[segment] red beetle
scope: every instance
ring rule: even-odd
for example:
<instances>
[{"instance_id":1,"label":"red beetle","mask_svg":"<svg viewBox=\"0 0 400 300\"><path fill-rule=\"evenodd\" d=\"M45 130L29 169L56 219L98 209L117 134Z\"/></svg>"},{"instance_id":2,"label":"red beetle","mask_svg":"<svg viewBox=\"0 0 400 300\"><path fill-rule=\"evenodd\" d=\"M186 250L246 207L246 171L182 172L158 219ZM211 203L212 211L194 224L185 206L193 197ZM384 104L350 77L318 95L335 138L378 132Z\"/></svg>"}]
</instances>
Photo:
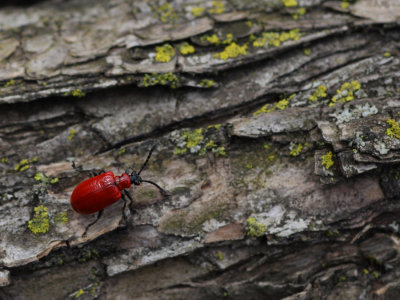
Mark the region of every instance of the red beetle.
<instances>
[{"instance_id":1,"label":"red beetle","mask_svg":"<svg viewBox=\"0 0 400 300\"><path fill-rule=\"evenodd\" d=\"M80 214L90 214L101 211L106 207L118 201L122 196L121 191L130 187L131 184L140 185L143 181L154 185L161 191L163 195L167 195L167 192L155 183L147 180L143 180L140 176L140 174L147 164L154 149L154 146L150 151L150 152L144 164L137 174L134 170L129 176L127 171L120 176L114 176L113 172L109 171L88 179L80 183L73 191L70 202L73 209Z\"/></svg>"}]
</instances>

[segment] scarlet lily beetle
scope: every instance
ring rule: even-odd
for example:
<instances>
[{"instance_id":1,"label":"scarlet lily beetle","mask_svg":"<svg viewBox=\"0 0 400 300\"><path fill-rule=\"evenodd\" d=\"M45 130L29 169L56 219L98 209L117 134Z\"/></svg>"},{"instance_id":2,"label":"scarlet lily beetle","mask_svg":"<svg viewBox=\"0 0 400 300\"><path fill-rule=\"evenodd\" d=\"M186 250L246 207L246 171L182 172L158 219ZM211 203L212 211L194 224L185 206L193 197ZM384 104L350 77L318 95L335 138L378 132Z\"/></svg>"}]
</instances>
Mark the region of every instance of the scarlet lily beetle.
<instances>
[{"instance_id":1,"label":"scarlet lily beetle","mask_svg":"<svg viewBox=\"0 0 400 300\"><path fill-rule=\"evenodd\" d=\"M70 200L72 208L77 212L81 214L91 214L97 212L101 213L103 209L117 201L123 197L121 193L123 190L129 188L132 184L139 185L143 182L152 184L158 188L163 195L167 195L167 192L157 184L148 180L143 180L140 176L140 174L147 165L155 146L150 151L145 162L138 173L134 171L128 176L129 171L125 171L121 176L114 176L113 172L109 171L88 179L80 183L74 190Z\"/></svg>"}]
</instances>

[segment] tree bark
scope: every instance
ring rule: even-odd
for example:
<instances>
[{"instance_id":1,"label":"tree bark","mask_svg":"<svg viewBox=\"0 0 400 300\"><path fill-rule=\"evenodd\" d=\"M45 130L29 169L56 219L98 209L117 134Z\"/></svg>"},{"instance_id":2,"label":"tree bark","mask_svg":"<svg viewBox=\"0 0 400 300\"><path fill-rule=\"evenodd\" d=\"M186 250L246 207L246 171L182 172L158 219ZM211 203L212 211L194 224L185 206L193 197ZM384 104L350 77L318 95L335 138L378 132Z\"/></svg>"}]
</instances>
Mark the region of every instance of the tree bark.
<instances>
[{"instance_id":1,"label":"tree bark","mask_svg":"<svg viewBox=\"0 0 400 300\"><path fill-rule=\"evenodd\" d=\"M356 2L315 0L211 1L51 1L39 1L28 7L22 0L19 7L1 6L0 14L0 299L397 299L400 294L399 256L400 174L400 81L400 2L394 1L360 0ZM95 215L80 215L72 210L69 201L72 192L78 183L104 168L120 176L126 169L139 170L153 144L157 147L141 177L155 182L170 192L167 197L155 187L146 183L128 189L132 196L109 206L97 221Z\"/></svg>"}]
</instances>

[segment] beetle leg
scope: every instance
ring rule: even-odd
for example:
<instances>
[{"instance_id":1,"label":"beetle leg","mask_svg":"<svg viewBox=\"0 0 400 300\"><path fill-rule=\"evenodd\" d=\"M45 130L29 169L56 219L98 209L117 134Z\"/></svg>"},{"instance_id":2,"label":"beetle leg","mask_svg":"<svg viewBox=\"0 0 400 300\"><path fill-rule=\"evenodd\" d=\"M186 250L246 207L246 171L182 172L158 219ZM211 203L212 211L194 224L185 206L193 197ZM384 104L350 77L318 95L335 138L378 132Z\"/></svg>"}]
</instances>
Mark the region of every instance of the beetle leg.
<instances>
[{"instance_id":1,"label":"beetle leg","mask_svg":"<svg viewBox=\"0 0 400 300\"><path fill-rule=\"evenodd\" d=\"M94 169L90 170L84 170L83 171L82 166L77 166L75 163L75 161L72 161L72 166L74 170L80 173L83 173L90 172L90 173L93 177L104 173L107 171L103 169L99 171Z\"/></svg>"},{"instance_id":2,"label":"beetle leg","mask_svg":"<svg viewBox=\"0 0 400 300\"><path fill-rule=\"evenodd\" d=\"M88 225L87 226L82 236L83 237L85 237L90 227L96 223L100 218L101 217L104 210L105 209L103 209L99 211L95 220Z\"/></svg>"},{"instance_id":3,"label":"beetle leg","mask_svg":"<svg viewBox=\"0 0 400 300\"><path fill-rule=\"evenodd\" d=\"M123 208L123 212L125 221L126 221L126 219L130 214L131 210L130 207L130 203L132 203L132 199L129 194L126 190L123 190L122 194L121 192L121 197L124 202ZM127 205L128 207L129 212L126 213L126 209ZM128 203L129 200L129 205Z\"/></svg>"}]
</instances>

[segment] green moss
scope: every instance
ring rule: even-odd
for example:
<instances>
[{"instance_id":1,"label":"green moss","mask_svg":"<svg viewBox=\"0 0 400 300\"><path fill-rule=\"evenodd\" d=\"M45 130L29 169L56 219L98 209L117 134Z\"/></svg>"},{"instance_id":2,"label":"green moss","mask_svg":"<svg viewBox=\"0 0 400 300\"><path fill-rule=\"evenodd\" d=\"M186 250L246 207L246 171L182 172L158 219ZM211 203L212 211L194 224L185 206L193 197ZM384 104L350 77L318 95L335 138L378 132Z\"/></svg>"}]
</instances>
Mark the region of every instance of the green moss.
<instances>
[{"instance_id":1,"label":"green moss","mask_svg":"<svg viewBox=\"0 0 400 300\"><path fill-rule=\"evenodd\" d=\"M296 7L298 5L297 0L281 0L284 6L287 7Z\"/></svg>"},{"instance_id":2,"label":"green moss","mask_svg":"<svg viewBox=\"0 0 400 300\"><path fill-rule=\"evenodd\" d=\"M364 268L363 271L364 274L366 275L370 274L369 273L368 269Z\"/></svg>"},{"instance_id":3,"label":"green moss","mask_svg":"<svg viewBox=\"0 0 400 300\"><path fill-rule=\"evenodd\" d=\"M81 289L75 293L74 296L76 298L78 298L86 292L82 289Z\"/></svg>"},{"instance_id":4,"label":"green moss","mask_svg":"<svg viewBox=\"0 0 400 300\"><path fill-rule=\"evenodd\" d=\"M67 139L70 141L74 138L76 131L75 129L71 129L69 132L69 135Z\"/></svg>"},{"instance_id":5,"label":"green moss","mask_svg":"<svg viewBox=\"0 0 400 300\"><path fill-rule=\"evenodd\" d=\"M186 42L179 44L178 47L179 50L182 55L186 55L191 54L195 52L195 50L194 46L191 45L187 42Z\"/></svg>"},{"instance_id":6,"label":"green moss","mask_svg":"<svg viewBox=\"0 0 400 300\"><path fill-rule=\"evenodd\" d=\"M354 92L358 91L361 87L361 84L357 80L350 82L345 82L337 92L335 96L332 97L331 102L330 104L329 102L329 106L333 106L339 101L344 102L348 102L354 100Z\"/></svg>"},{"instance_id":7,"label":"green moss","mask_svg":"<svg viewBox=\"0 0 400 300\"><path fill-rule=\"evenodd\" d=\"M326 92L327 88L325 85L321 85L317 87L317 88L311 96L310 94L309 100L312 101L317 101L317 100L326 98L327 96Z\"/></svg>"},{"instance_id":8,"label":"green moss","mask_svg":"<svg viewBox=\"0 0 400 300\"><path fill-rule=\"evenodd\" d=\"M8 81L4 84L4 88L8 88L7 87L15 85L15 81L12 79Z\"/></svg>"},{"instance_id":9,"label":"green moss","mask_svg":"<svg viewBox=\"0 0 400 300\"><path fill-rule=\"evenodd\" d=\"M389 137L394 138L400 139L400 128L398 123L393 119L389 119L388 118L387 123L392 126L391 127L386 129L386 133Z\"/></svg>"},{"instance_id":10,"label":"green moss","mask_svg":"<svg viewBox=\"0 0 400 300\"><path fill-rule=\"evenodd\" d=\"M249 217L247 220L247 224L248 228L247 235L253 237L259 237L263 235L266 231L266 225L262 223L257 222L257 220L253 217Z\"/></svg>"},{"instance_id":11,"label":"green moss","mask_svg":"<svg viewBox=\"0 0 400 300\"><path fill-rule=\"evenodd\" d=\"M58 213L54 218L54 221L57 223L63 224L67 224L69 220L68 217L67 212L62 212Z\"/></svg>"},{"instance_id":12,"label":"green moss","mask_svg":"<svg viewBox=\"0 0 400 300\"><path fill-rule=\"evenodd\" d=\"M35 234L43 234L49 231L49 220L47 207L40 205L41 206L34 207L34 209L35 215L33 219L29 220L28 224L28 228Z\"/></svg>"},{"instance_id":13,"label":"green moss","mask_svg":"<svg viewBox=\"0 0 400 300\"><path fill-rule=\"evenodd\" d=\"M161 85L168 85L172 87L173 88L175 88L179 86L179 79L174 73L170 72L166 73L163 73L159 74L155 73L149 74L145 74L143 79L142 84L145 87L153 86L158 84Z\"/></svg>"},{"instance_id":14,"label":"green moss","mask_svg":"<svg viewBox=\"0 0 400 300\"><path fill-rule=\"evenodd\" d=\"M255 116L256 116L263 113L269 113L276 110L283 110L288 108L290 100L296 95L294 93L287 98L285 98L277 102L271 104L267 104L261 107L261 108L252 114Z\"/></svg>"},{"instance_id":15,"label":"green moss","mask_svg":"<svg viewBox=\"0 0 400 300\"><path fill-rule=\"evenodd\" d=\"M290 147L290 151L289 155L292 156L296 157L297 156L300 154L302 149L303 149L303 145L300 143L296 145L297 144L291 143Z\"/></svg>"},{"instance_id":16,"label":"green moss","mask_svg":"<svg viewBox=\"0 0 400 300\"><path fill-rule=\"evenodd\" d=\"M225 47L225 50L219 53L214 54L214 57L222 60L226 60L230 58L235 58L239 56L246 56L247 54L247 45L245 44L241 46L237 44L234 42L232 42L232 43Z\"/></svg>"},{"instance_id":17,"label":"green moss","mask_svg":"<svg viewBox=\"0 0 400 300\"><path fill-rule=\"evenodd\" d=\"M245 167L247 167L245 168L249 170L253 168L253 165L249 163L247 163Z\"/></svg>"},{"instance_id":18,"label":"green moss","mask_svg":"<svg viewBox=\"0 0 400 300\"><path fill-rule=\"evenodd\" d=\"M194 7L189 11L191 12L193 16L198 17L202 16L204 14L205 10L205 8L197 6L195 7Z\"/></svg>"},{"instance_id":19,"label":"green moss","mask_svg":"<svg viewBox=\"0 0 400 300\"><path fill-rule=\"evenodd\" d=\"M346 279L346 277L344 276L340 276L338 280L340 282L344 282Z\"/></svg>"},{"instance_id":20,"label":"green moss","mask_svg":"<svg viewBox=\"0 0 400 300\"><path fill-rule=\"evenodd\" d=\"M208 10L209 13L214 14L222 14L225 10L225 6L223 2L219 1L213 1L212 4L212 8Z\"/></svg>"},{"instance_id":21,"label":"green moss","mask_svg":"<svg viewBox=\"0 0 400 300\"><path fill-rule=\"evenodd\" d=\"M208 88L212 87L214 83L214 81L209 79L202 79L200 83L201 86Z\"/></svg>"},{"instance_id":22,"label":"green moss","mask_svg":"<svg viewBox=\"0 0 400 300\"><path fill-rule=\"evenodd\" d=\"M325 169L328 170L334 165L334 161L332 159L333 155L331 151L329 151L329 152L322 156L322 160L321 165L324 166Z\"/></svg>"},{"instance_id":23,"label":"green moss","mask_svg":"<svg viewBox=\"0 0 400 300\"><path fill-rule=\"evenodd\" d=\"M155 60L159 62L166 63L170 61L175 55L175 51L173 47L169 44L164 44L164 45L156 47L156 53Z\"/></svg>"},{"instance_id":24,"label":"green moss","mask_svg":"<svg viewBox=\"0 0 400 300\"><path fill-rule=\"evenodd\" d=\"M85 96L86 95L83 91L79 89L74 89L76 90L72 91L72 96L75 97L81 98Z\"/></svg>"}]
</instances>

